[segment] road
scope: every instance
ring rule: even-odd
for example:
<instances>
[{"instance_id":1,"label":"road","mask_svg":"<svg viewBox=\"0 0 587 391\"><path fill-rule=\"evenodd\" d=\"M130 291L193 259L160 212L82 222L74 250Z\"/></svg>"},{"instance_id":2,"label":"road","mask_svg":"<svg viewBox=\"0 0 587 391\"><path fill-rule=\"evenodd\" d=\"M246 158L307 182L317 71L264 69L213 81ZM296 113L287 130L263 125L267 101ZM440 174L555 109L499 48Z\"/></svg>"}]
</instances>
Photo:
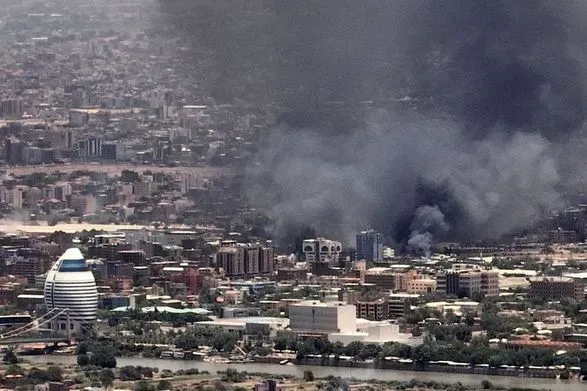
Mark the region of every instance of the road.
<instances>
[{"instance_id":1,"label":"road","mask_svg":"<svg viewBox=\"0 0 587 391\"><path fill-rule=\"evenodd\" d=\"M8 174L13 174L17 176L41 172L45 173L60 172L87 171L105 173L111 176L119 175L124 170L130 170L140 172L148 171L169 173L190 174L208 178L217 177L230 174L231 170L227 168L209 167L164 167L153 165L125 164L109 164L73 163L71 164L41 165L18 166L6 167L0 168Z\"/></svg>"}]
</instances>

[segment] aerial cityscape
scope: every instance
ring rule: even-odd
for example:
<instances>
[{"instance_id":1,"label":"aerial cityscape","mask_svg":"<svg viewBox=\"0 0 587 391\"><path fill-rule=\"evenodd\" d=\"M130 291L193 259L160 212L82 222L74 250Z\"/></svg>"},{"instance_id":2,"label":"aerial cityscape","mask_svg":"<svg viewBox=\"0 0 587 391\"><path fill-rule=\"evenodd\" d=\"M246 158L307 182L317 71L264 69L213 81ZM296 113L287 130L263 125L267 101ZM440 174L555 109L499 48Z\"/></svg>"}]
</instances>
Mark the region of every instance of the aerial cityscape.
<instances>
[{"instance_id":1,"label":"aerial cityscape","mask_svg":"<svg viewBox=\"0 0 587 391\"><path fill-rule=\"evenodd\" d=\"M267 391L320 390L451 390L583 390L587 381L587 95L587 4L580 0L442 0L257 0L23 0L0 5L0 390L62 391L69 390L244 390Z\"/></svg>"}]
</instances>

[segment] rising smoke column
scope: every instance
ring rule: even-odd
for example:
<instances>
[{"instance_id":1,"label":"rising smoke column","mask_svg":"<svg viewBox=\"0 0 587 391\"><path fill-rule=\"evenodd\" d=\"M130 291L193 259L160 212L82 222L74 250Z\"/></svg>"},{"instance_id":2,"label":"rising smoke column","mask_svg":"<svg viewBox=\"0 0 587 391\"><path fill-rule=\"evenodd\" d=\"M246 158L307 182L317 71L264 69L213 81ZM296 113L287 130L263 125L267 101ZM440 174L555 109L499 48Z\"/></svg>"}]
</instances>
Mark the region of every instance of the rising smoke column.
<instances>
[{"instance_id":1,"label":"rising smoke column","mask_svg":"<svg viewBox=\"0 0 587 391\"><path fill-rule=\"evenodd\" d=\"M250 168L249 197L254 205L266 209L272 218L277 238L290 237L292 227L314 226L320 234L338 236L350 242L355 231L372 225L402 244L427 249L426 238L449 239L494 238L530 224L546 212L561 205L561 191L569 182L568 172L579 172L583 153L566 149L580 145L579 135L585 118L585 16L583 1L501 0L442 1L412 0L400 1L318 0L241 2L219 13L222 28L215 28L213 17L205 19L208 32L202 33L199 23L186 23L185 14L202 14L198 8L213 7L209 1L175 1L177 13L168 10L168 19L193 46L212 48L214 64L226 77L219 81L225 86L249 85L268 100L277 100L288 112ZM375 111L322 109L325 101L385 100L410 96L409 108L388 108ZM432 210L436 223L430 224L420 216ZM258 74L264 75L259 85Z\"/></svg>"}]
</instances>

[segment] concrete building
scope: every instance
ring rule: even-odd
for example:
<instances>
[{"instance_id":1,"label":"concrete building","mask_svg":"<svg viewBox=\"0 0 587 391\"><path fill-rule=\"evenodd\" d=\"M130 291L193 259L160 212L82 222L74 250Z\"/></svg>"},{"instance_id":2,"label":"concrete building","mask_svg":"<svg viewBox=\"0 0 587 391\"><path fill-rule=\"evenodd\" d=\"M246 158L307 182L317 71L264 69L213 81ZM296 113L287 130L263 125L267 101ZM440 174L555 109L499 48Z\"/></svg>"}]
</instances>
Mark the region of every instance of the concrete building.
<instances>
[{"instance_id":1,"label":"concrete building","mask_svg":"<svg viewBox=\"0 0 587 391\"><path fill-rule=\"evenodd\" d=\"M217 327L221 328L225 331L236 333L242 338L246 340L253 339L259 339L260 335L265 340L275 337L277 333L286 329L290 322L287 318L262 317L250 316L248 317L220 318L209 321L204 321L196 322L195 325L205 327Z\"/></svg>"},{"instance_id":2,"label":"concrete building","mask_svg":"<svg viewBox=\"0 0 587 391\"><path fill-rule=\"evenodd\" d=\"M245 276L245 253L244 248L232 247L221 247L216 255L216 263L218 270L224 272L225 276Z\"/></svg>"},{"instance_id":3,"label":"concrete building","mask_svg":"<svg viewBox=\"0 0 587 391\"><path fill-rule=\"evenodd\" d=\"M44 287L45 304L49 310L58 309L69 310L68 316L60 316L52 327L66 331L68 322L71 330L77 332L93 326L96 320L98 305L98 296L95 279L92 273L88 268L85 260L80 250L76 248L70 248L57 260L47 275Z\"/></svg>"},{"instance_id":4,"label":"concrete building","mask_svg":"<svg viewBox=\"0 0 587 391\"><path fill-rule=\"evenodd\" d=\"M356 326L356 331L345 333L333 333L328 335L328 340L333 343L339 342L346 345L353 342L358 341L368 344L383 344L387 342L397 342L413 346L421 345L423 342L423 337L414 337L409 334L404 334L400 333L398 324L392 324L386 321L372 321L364 319L357 319Z\"/></svg>"},{"instance_id":5,"label":"concrete building","mask_svg":"<svg viewBox=\"0 0 587 391\"><path fill-rule=\"evenodd\" d=\"M357 259L361 260L372 261L378 261L383 259L383 235L380 233L373 230L366 230L368 231L363 231L356 235L356 249Z\"/></svg>"},{"instance_id":6,"label":"concrete building","mask_svg":"<svg viewBox=\"0 0 587 391\"><path fill-rule=\"evenodd\" d=\"M347 332L352 332L356 331L356 310L354 305L347 305L339 302L329 303L325 303L313 301L307 301L297 304L291 305L289 309L290 329L297 334L323 334Z\"/></svg>"},{"instance_id":7,"label":"concrete building","mask_svg":"<svg viewBox=\"0 0 587 391\"><path fill-rule=\"evenodd\" d=\"M585 298L584 285L579 283L572 278L564 277L539 277L530 279L530 286L529 295L530 297L546 299L576 298L581 300Z\"/></svg>"},{"instance_id":8,"label":"concrete building","mask_svg":"<svg viewBox=\"0 0 587 391\"><path fill-rule=\"evenodd\" d=\"M338 262L340 259L340 255L342 251L342 246L341 242L320 238L308 239L303 240L303 246L302 246L305 259L308 263L323 263Z\"/></svg>"},{"instance_id":9,"label":"concrete building","mask_svg":"<svg viewBox=\"0 0 587 391\"><path fill-rule=\"evenodd\" d=\"M385 320L389 318L388 309L388 302L382 299L378 299L373 301L358 301L355 303L356 309L356 317L369 320L378 321Z\"/></svg>"},{"instance_id":10,"label":"concrete building","mask_svg":"<svg viewBox=\"0 0 587 391\"><path fill-rule=\"evenodd\" d=\"M471 297L475 294L479 293L488 296L495 296L499 295L499 273L495 271L477 270L470 269L466 270L450 270L439 274L437 278L437 290L445 293L449 295L454 295L460 297Z\"/></svg>"},{"instance_id":11,"label":"concrete building","mask_svg":"<svg viewBox=\"0 0 587 391\"><path fill-rule=\"evenodd\" d=\"M436 291L437 285L437 281L433 279L425 278L417 278L419 279L414 279L407 281L406 286L406 292L410 294L425 294L430 293Z\"/></svg>"},{"instance_id":12,"label":"concrete building","mask_svg":"<svg viewBox=\"0 0 587 391\"><path fill-rule=\"evenodd\" d=\"M269 247L265 247L259 244L229 243L220 247L216 255L216 265L218 270L222 270L227 277L246 277L273 273L274 269L273 262L273 249Z\"/></svg>"},{"instance_id":13,"label":"concrete building","mask_svg":"<svg viewBox=\"0 0 587 391\"><path fill-rule=\"evenodd\" d=\"M381 267L368 269L365 273L364 278L364 282L367 284L373 284L377 287L381 289L393 290L396 289L396 278L394 273L392 269L388 268L382 268Z\"/></svg>"},{"instance_id":14,"label":"concrete building","mask_svg":"<svg viewBox=\"0 0 587 391\"><path fill-rule=\"evenodd\" d=\"M357 341L380 344L391 341L400 342L413 345L421 344L422 338L414 338L410 335L399 334L399 326L385 321L372 321L365 319L356 319L356 307L338 302L334 303L327 303L307 301L297 304L291 305L289 311L291 332L299 338L310 337L318 337L327 338L331 343L339 342L346 344Z\"/></svg>"},{"instance_id":15,"label":"concrete building","mask_svg":"<svg viewBox=\"0 0 587 391\"><path fill-rule=\"evenodd\" d=\"M388 307L387 311L390 319L396 319L402 317L407 314L410 310L410 301L414 300L419 298L419 295L415 294L401 293L395 293L387 296L387 303Z\"/></svg>"}]
</instances>

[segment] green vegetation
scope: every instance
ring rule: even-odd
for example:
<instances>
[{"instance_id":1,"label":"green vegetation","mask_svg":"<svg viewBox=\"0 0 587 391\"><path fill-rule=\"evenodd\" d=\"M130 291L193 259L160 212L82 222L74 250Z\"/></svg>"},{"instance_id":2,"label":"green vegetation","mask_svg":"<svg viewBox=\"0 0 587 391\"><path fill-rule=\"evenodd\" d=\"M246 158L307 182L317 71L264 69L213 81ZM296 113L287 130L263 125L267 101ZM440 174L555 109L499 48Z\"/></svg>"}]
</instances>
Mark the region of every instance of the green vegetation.
<instances>
[{"instance_id":1,"label":"green vegetation","mask_svg":"<svg viewBox=\"0 0 587 391\"><path fill-rule=\"evenodd\" d=\"M427 339L424 344L416 347L390 342L383 345L367 344L355 342L345 346L315 339L309 339L297 344L297 359L303 359L310 355L322 355L349 356L359 360L374 359L381 359L385 357L396 357L413 360L417 365L425 366L431 361L452 361L466 363L473 365L478 364L488 364L492 367L497 367L501 365L511 365L522 367L531 365L540 366L551 366L555 365L578 366L581 360L587 360L587 351L572 351L562 355L555 355L551 350L543 349L522 349L518 351L509 350L497 347L490 347L486 339L475 339L469 344L456 340L442 341Z\"/></svg>"},{"instance_id":2,"label":"green vegetation","mask_svg":"<svg viewBox=\"0 0 587 391\"><path fill-rule=\"evenodd\" d=\"M231 368L226 368L228 369L224 372L219 372L219 374L223 374L221 380L224 382L237 383L242 382L247 380L247 375L243 372L239 372L235 369Z\"/></svg>"},{"instance_id":3,"label":"green vegetation","mask_svg":"<svg viewBox=\"0 0 587 391\"><path fill-rule=\"evenodd\" d=\"M115 375L113 371L108 368L106 368L101 371L100 370L99 378L102 386L106 388L108 388L112 386L115 379Z\"/></svg>"},{"instance_id":4,"label":"green vegetation","mask_svg":"<svg viewBox=\"0 0 587 391\"><path fill-rule=\"evenodd\" d=\"M18 363L18 359L12 349L9 349L5 354L3 358L3 362L7 364L16 364Z\"/></svg>"},{"instance_id":5,"label":"green vegetation","mask_svg":"<svg viewBox=\"0 0 587 391\"><path fill-rule=\"evenodd\" d=\"M176 325L184 325L201 321L207 321L211 319L208 316L191 313L179 314L174 313L153 311L154 312L144 312L140 309L136 309L120 313L121 312L115 314L111 313L108 314L110 318L126 319L131 321L146 322L151 322L155 321L160 322L167 322Z\"/></svg>"},{"instance_id":6,"label":"green vegetation","mask_svg":"<svg viewBox=\"0 0 587 391\"><path fill-rule=\"evenodd\" d=\"M78 365L82 367L89 365L101 368L116 368L116 359L115 357L117 352L112 345L95 343L90 344L86 342L82 342L78 345L77 352L78 355L77 360Z\"/></svg>"}]
</instances>

